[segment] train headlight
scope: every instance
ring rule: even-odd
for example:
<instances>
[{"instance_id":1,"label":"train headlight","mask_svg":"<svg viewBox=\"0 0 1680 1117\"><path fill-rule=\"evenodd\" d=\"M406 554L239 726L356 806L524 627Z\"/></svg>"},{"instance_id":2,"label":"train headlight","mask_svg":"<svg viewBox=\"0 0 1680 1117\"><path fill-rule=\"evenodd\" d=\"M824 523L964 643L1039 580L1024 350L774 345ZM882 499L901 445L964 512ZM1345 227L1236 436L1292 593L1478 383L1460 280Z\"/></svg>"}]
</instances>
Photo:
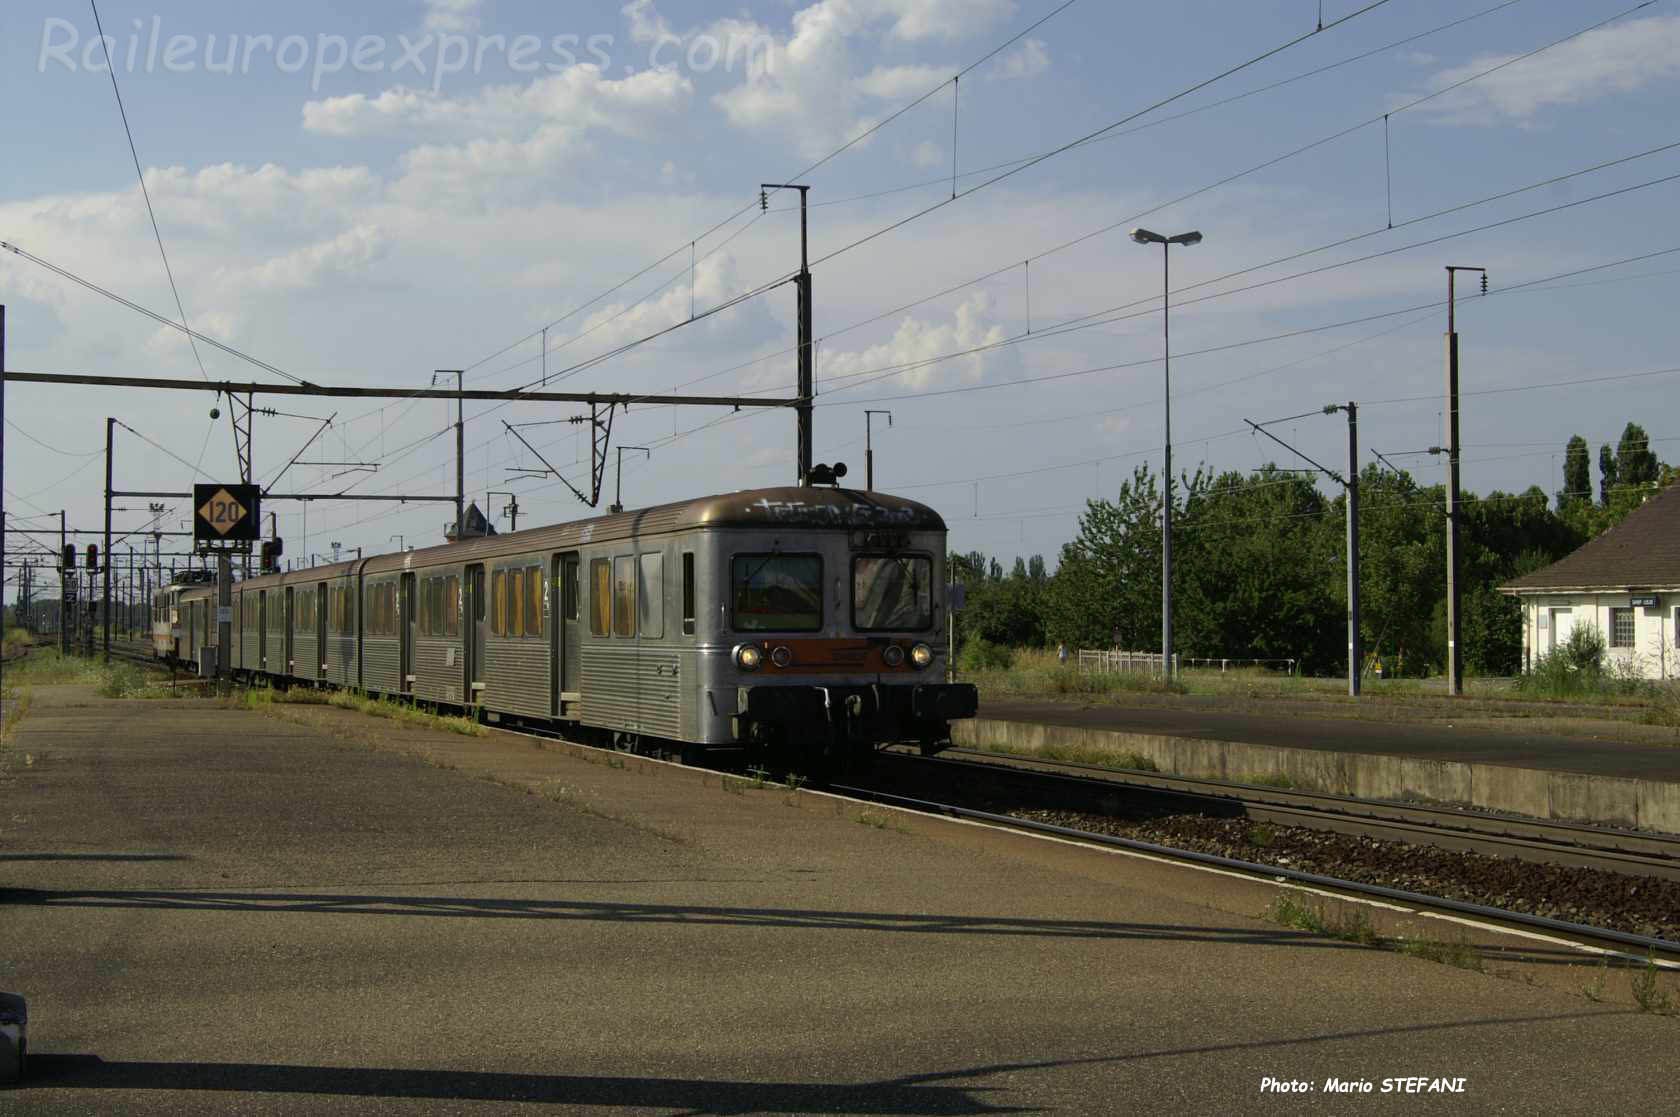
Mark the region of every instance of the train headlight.
<instances>
[{"instance_id":1,"label":"train headlight","mask_svg":"<svg viewBox=\"0 0 1680 1117\"><path fill-rule=\"evenodd\" d=\"M734 652L734 659L737 666L744 671L756 671L762 663L763 653L759 647L749 644L745 644L737 647Z\"/></svg>"},{"instance_id":2,"label":"train headlight","mask_svg":"<svg viewBox=\"0 0 1680 1117\"><path fill-rule=\"evenodd\" d=\"M902 665L905 655L903 649L897 645L888 645L882 652L884 663L890 668L896 668Z\"/></svg>"},{"instance_id":3,"label":"train headlight","mask_svg":"<svg viewBox=\"0 0 1680 1117\"><path fill-rule=\"evenodd\" d=\"M925 669L933 662L933 651L930 646L925 643L918 643L910 650L910 658L913 665L918 669Z\"/></svg>"},{"instance_id":4,"label":"train headlight","mask_svg":"<svg viewBox=\"0 0 1680 1117\"><path fill-rule=\"evenodd\" d=\"M771 661L777 668L787 668L793 661L793 655L790 648L784 645L775 647L771 654Z\"/></svg>"}]
</instances>

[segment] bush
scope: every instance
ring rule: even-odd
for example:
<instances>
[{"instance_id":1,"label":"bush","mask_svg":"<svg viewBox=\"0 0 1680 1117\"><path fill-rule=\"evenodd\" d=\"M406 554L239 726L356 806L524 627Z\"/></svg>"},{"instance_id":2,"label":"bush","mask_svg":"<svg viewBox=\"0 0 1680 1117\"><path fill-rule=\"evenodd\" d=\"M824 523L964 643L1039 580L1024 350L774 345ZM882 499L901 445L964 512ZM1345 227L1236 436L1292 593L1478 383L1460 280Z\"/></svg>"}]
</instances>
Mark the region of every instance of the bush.
<instances>
[{"instance_id":1,"label":"bush","mask_svg":"<svg viewBox=\"0 0 1680 1117\"><path fill-rule=\"evenodd\" d=\"M971 672L992 670L1005 671L1010 669L1014 662L1014 653L1010 648L976 637L966 642L959 653L958 665L961 670Z\"/></svg>"},{"instance_id":2,"label":"bush","mask_svg":"<svg viewBox=\"0 0 1680 1117\"><path fill-rule=\"evenodd\" d=\"M136 668L126 664L118 664L111 667L105 674L99 688L100 694L105 697L114 698L122 698L130 696L144 689L146 685L146 680L143 674Z\"/></svg>"}]
</instances>

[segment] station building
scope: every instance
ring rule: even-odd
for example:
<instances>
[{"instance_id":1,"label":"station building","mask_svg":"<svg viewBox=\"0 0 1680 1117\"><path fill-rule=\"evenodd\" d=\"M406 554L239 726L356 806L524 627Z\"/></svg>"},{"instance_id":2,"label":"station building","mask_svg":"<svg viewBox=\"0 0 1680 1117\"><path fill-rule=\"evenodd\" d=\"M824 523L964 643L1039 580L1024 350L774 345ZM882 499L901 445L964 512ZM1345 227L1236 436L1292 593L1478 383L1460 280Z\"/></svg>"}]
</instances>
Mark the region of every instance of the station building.
<instances>
[{"instance_id":1,"label":"station building","mask_svg":"<svg viewBox=\"0 0 1680 1117\"><path fill-rule=\"evenodd\" d=\"M1599 629L1615 669L1651 679L1680 678L1680 482L1659 491L1617 524L1561 560L1501 586L1501 591L1517 597L1522 605L1524 671L1531 670L1539 659L1565 644L1574 628L1585 624Z\"/></svg>"}]
</instances>

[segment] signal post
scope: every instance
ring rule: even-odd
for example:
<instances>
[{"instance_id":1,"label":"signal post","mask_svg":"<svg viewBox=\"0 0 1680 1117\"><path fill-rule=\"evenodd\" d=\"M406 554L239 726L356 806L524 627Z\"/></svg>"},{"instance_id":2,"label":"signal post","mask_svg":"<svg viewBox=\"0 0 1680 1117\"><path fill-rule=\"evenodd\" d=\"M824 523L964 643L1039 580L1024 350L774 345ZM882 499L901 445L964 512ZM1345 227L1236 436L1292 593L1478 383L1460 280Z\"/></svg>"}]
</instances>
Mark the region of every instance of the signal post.
<instances>
[{"instance_id":1,"label":"signal post","mask_svg":"<svg viewBox=\"0 0 1680 1117\"><path fill-rule=\"evenodd\" d=\"M193 522L194 547L200 554L214 554L216 558L216 644L215 677L223 687L230 675L232 634L232 559L235 554L248 556L260 532L260 487L253 484L227 484L209 483L194 485L193 500L195 512Z\"/></svg>"}]
</instances>

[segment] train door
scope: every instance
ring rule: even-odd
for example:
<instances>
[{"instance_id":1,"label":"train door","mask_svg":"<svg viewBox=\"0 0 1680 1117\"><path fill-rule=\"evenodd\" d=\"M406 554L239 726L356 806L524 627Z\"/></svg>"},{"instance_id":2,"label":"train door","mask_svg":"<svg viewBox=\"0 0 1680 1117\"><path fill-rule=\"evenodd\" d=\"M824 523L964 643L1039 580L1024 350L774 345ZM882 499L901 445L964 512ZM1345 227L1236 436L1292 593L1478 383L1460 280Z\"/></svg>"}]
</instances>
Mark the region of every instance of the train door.
<instances>
[{"instance_id":1,"label":"train door","mask_svg":"<svg viewBox=\"0 0 1680 1117\"><path fill-rule=\"evenodd\" d=\"M295 606L295 587L287 586L284 591L283 636L283 657L284 663L280 673L289 675L295 673L294 630Z\"/></svg>"},{"instance_id":2,"label":"train door","mask_svg":"<svg viewBox=\"0 0 1680 1117\"><path fill-rule=\"evenodd\" d=\"M402 575L400 589L399 620L400 634L400 690L405 693L411 693L413 688L414 670L415 604L415 573L407 572Z\"/></svg>"},{"instance_id":3,"label":"train door","mask_svg":"<svg viewBox=\"0 0 1680 1117\"><path fill-rule=\"evenodd\" d=\"M484 568L481 564L468 566L465 571L466 602L463 611L463 634L465 645L465 694L467 705L478 705L484 686L484 674L487 612L485 598L486 580Z\"/></svg>"},{"instance_id":4,"label":"train door","mask_svg":"<svg viewBox=\"0 0 1680 1117\"><path fill-rule=\"evenodd\" d=\"M553 712L557 715L565 713L565 704L579 702L580 680L579 582L580 562L578 554L574 552L559 556L556 561L551 614L558 619L554 627L556 692Z\"/></svg>"},{"instance_id":5,"label":"train door","mask_svg":"<svg viewBox=\"0 0 1680 1117\"><path fill-rule=\"evenodd\" d=\"M316 678L324 678L327 659L327 585L323 583L316 587L316 607L315 611L316 621L316 662L310 665L309 675Z\"/></svg>"},{"instance_id":6,"label":"train door","mask_svg":"<svg viewBox=\"0 0 1680 1117\"><path fill-rule=\"evenodd\" d=\"M268 652L268 633L269 627L268 590L261 590L258 594L258 649L257 666L263 670L267 670Z\"/></svg>"}]
</instances>

